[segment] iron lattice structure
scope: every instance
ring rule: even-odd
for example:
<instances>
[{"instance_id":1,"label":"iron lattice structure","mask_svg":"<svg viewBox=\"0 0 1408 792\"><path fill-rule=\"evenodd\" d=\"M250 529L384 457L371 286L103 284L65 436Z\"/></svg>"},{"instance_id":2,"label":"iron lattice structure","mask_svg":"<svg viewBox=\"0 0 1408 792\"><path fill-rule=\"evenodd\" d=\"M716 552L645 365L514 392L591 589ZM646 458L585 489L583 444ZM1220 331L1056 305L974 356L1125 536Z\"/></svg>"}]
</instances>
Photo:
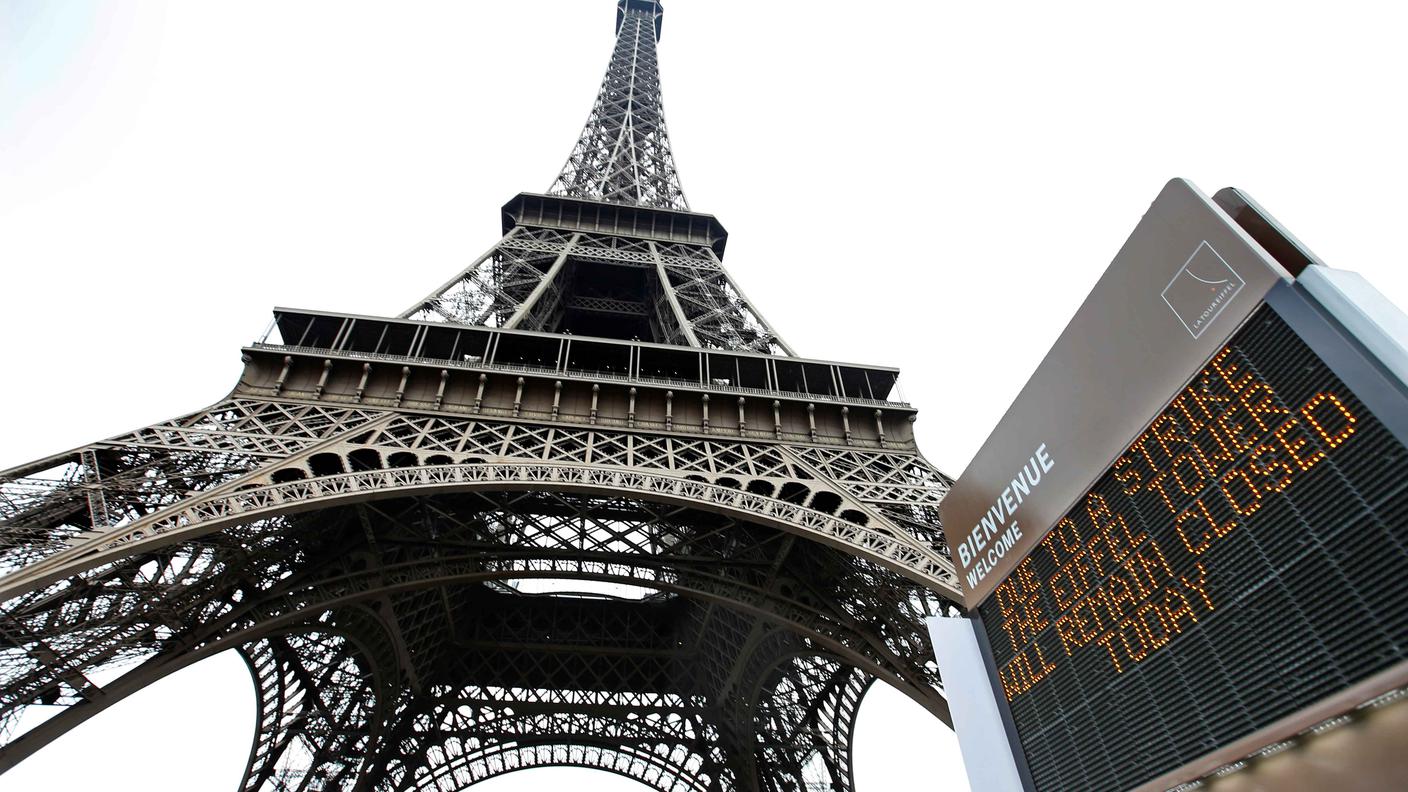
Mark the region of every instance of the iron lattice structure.
<instances>
[{"instance_id":1,"label":"iron lattice structure","mask_svg":"<svg viewBox=\"0 0 1408 792\"><path fill-rule=\"evenodd\" d=\"M584 132L549 195L521 194L504 207L504 238L454 278L396 319L277 309L273 332L244 350L245 369L232 393L213 407L0 473L0 770L5 770L106 706L176 670L231 647L246 658L259 692L258 726L241 790L454 790L517 769L570 764L622 774L660 790L851 791L851 736L860 699L876 678L895 686L944 720L948 711L921 619L957 596L936 506L951 483L916 451L910 405L892 399L896 370L795 357L721 266L727 234L712 216L688 212L665 134L655 53L662 13L658 2L621 0L613 58ZM57 712L37 725L21 716L33 705Z\"/></svg>"}]
</instances>

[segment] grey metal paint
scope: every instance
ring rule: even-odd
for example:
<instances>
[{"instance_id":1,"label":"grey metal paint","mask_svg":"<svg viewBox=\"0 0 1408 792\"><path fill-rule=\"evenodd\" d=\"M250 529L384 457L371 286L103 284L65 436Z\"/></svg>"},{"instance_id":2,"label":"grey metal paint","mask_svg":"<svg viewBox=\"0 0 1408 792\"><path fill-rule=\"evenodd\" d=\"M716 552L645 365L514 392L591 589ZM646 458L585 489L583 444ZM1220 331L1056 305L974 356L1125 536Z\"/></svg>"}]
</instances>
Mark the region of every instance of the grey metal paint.
<instances>
[{"instance_id":1,"label":"grey metal paint","mask_svg":"<svg viewBox=\"0 0 1408 792\"><path fill-rule=\"evenodd\" d=\"M0 773L115 701L200 658L233 647L247 659L257 691L257 726L241 789L430 788L448 778L473 783L524 767L569 764L625 775L660 791L776 789L815 784L852 792L851 739L865 688L881 679L947 721L940 680L930 659L924 617L957 596L935 509L951 481L925 462L912 442L911 407L887 401L896 371L798 360L721 265L727 233L714 216L687 211L665 134L655 56L661 9L657 0L618 0L617 43L593 115L550 195L519 194L502 210L503 238L399 318L279 313L281 345L260 341L245 351L246 373L228 399L196 412L0 473L0 589L71 559L54 583L5 598L0 635ZM109 533L148 517L194 516L199 499L226 496L214 509L241 524L187 541L161 527L124 537L163 545L109 547ZM650 599L562 597L517 588L520 580L568 585L580 581L658 590ZM569 310L630 320L642 333L619 324L604 341L562 321ZM264 494L310 512L233 517ZM10 727L33 702L62 710L21 737ZM404 484L485 481L488 489L410 493ZM885 568L930 569L918 583ZM359 492L342 503L307 498Z\"/></svg>"}]
</instances>

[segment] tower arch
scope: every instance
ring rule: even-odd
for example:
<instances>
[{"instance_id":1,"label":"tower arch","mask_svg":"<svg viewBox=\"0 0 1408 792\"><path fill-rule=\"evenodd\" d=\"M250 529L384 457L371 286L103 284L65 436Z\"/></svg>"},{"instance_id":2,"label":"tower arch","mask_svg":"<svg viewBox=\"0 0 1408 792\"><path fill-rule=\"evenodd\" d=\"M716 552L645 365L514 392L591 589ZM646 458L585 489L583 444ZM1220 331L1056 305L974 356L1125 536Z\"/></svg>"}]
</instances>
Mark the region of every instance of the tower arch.
<instances>
[{"instance_id":1,"label":"tower arch","mask_svg":"<svg viewBox=\"0 0 1408 792\"><path fill-rule=\"evenodd\" d=\"M530 766L581 765L629 776L661 790L781 790L815 782L850 790L849 734L861 695L876 678L897 686L941 719L948 713L922 619L958 598L937 506L951 482L921 457L893 369L799 358L722 265L728 232L686 204L664 122L656 52L664 13L659 0L618 0L616 45L588 121L548 194L520 193L503 207L503 237L467 267L395 318L277 309L271 333L243 350L245 368L231 395L206 409L0 472L0 773L85 718L173 671L232 646L244 654L260 690L261 717L243 788L406 789L473 782ZM22 736L2 728L35 702L66 709ZM577 583L580 590L544 590L547 579ZM604 594L600 586L634 586L634 596ZM114 680L96 672L135 663Z\"/></svg>"}]
</instances>

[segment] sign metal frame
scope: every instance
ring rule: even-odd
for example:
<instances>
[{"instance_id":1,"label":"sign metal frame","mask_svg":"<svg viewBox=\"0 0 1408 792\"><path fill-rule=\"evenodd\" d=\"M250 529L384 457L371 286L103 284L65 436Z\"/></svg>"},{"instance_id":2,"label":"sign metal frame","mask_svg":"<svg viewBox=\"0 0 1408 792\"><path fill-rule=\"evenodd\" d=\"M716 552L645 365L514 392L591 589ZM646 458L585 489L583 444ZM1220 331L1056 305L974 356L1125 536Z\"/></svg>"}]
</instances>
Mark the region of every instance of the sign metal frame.
<instances>
[{"instance_id":1,"label":"sign metal frame","mask_svg":"<svg viewBox=\"0 0 1408 792\"><path fill-rule=\"evenodd\" d=\"M1322 298L1335 290L1329 270L1247 196L1229 188L1210 200L1185 180L1174 179L1166 187L941 507L954 548L969 542L969 562L954 553L984 662L1026 788L1034 788L1014 716L998 678L995 656L976 610L1111 465L1263 304L1268 305L1400 442L1408 446L1408 383L1394 373L1408 370L1408 339L1359 338L1373 323L1342 302ZM1205 776L1264 747L1296 736L1375 697L1408 687L1408 662L1400 662L1134 787L1137 792L1156 792ZM1045 393L1089 393L1071 388L1089 371L1077 362L1093 343L1097 354L1127 355L1152 345L1178 359L1157 382L1144 382L1116 398L1078 399L1076 420L1057 412ZM1049 483L1028 481L1019 503L998 507L1027 527L976 585L969 586L972 539L1012 476L997 471L1031 468L1033 461ZM1204 276L1218 261L1237 276L1232 295L1193 324L1168 292L1207 246L1217 255L1195 274ZM1099 441L1074 442L1092 413L1120 409L1127 414ZM1171 317L1143 311L1135 297L1162 277L1166 285L1153 291ZM1169 276L1181 245L1201 237L1193 253ZM1027 445L1049 437L1043 445L1050 467ZM1174 342L1165 331L1170 319L1184 334ZM1383 360L1384 348L1403 350L1402 359ZM1113 343L1102 334L1136 327ZM1109 300L1130 297L1126 307L1111 310ZM1140 316L1131 322L1130 304Z\"/></svg>"}]
</instances>

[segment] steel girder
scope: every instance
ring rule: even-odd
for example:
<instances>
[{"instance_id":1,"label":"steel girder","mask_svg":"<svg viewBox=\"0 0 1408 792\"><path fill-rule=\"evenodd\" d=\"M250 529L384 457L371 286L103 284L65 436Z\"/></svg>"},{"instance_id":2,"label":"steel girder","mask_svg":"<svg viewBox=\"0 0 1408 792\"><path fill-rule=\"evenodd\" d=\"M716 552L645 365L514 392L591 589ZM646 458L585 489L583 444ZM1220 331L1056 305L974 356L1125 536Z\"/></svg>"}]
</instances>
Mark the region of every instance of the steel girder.
<instances>
[{"instance_id":1,"label":"steel girder","mask_svg":"<svg viewBox=\"0 0 1408 792\"><path fill-rule=\"evenodd\" d=\"M0 533L0 562L11 573L0 578L0 597L61 578L73 570L230 524L359 500L434 491L549 488L598 493L629 492L640 497L728 514L806 536L870 559L956 599L956 581L933 513L949 482L913 452L806 446L726 438L704 439L656 433L360 409L352 410L241 398L174 422L165 439L154 437L160 426L13 470L0 484L7 524ZM275 416L306 436L320 430L325 437L261 438L246 433L228 441L211 440L222 420L239 426L262 415ZM102 496L108 518L121 513L122 520L107 526L93 524L91 495ZM86 471L81 460L90 455L112 458L107 473ZM269 461L268 450L290 444L302 446L297 452ZM309 416L313 430L287 416Z\"/></svg>"},{"instance_id":2,"label":"steel girder","mask_svg":"<svg viewBox=\"0 0 1408 792\"><path fill-rule=\"evenodd\" d=\"M568 229L516 225L494 246L454 278L401 314L414 319L560 332L567 309L581 310L581 300L613 299L631 306L624 314L644 310L649 318L648 340L692 346L793 355L792 350L772 328L721 265L719 253L707 245L682 243L668 235L652 239L649 234L585 234ZM688 212L665 127L656 52L661 10L657 2L623 1L614 51L596 101L579 139L549 193L570 198ZM580 295L585 279L577 276L590 265L640 268L645 284L618 294Z\"/></svg>"},{"instance_id":3,"label":"steel girder","mask_svg":"<svg viewBox=\"0 0 1408 792\"><path fill-rule=\"evenodd\" d=\"M656 53L660 11L658 3L625 3L613 53L596 100L579 140L549 192L564 195L682 210L688 209L673 159L664 118Z\"/></svg>"},{"instance_id":4,"label":"steel girder","mask_svg":"<svg viewBox=\"0 0 1408 792\"><path fill-rule=\"evenodd\" d=\"M208 409L0 473L0 773L112 703L181 668L228 648L244 655L258 690L259 718L242 790L455 790L507 772L548 765L586 766L631 777L664 792L852 792L850 741L860 700L873 680L887 681L944 720L948 711L922 619L959 595L936 507L951 483L916 452L903 405L845 387L840 367L792 359L801 391L779 376L780 357L794 355L721 266L726 233L711 216L688 212L665 132L655 51L662 13L656 0L619 0L617 45L593 111L550 196L521 196L505 208L504 238L402 317L497 328L516 339L614 322L612 338L738 352L769 373L762 389L727 380L676 381L670 372L631 372L564 373L525 362L510 373L454 346L444 360L348 348L355 317L317 344L247 348L245 375L231 397ZM20 715L36 704L62 711L27 730ZM433 326L396 329L424 342ZM464 376L478 377L473 400L464 389Z\"/></svg>"},{"instance_id":5,"label":"steel girder","mask_svg":"<svg viewBox=\"0 0 1408 792\"><path fill-rule=\"evenodd\" d=\"M835 789L849 789L849 729L865 685L879 677L943 716L947 713L920 621L941 604L933 590L951 591L951 569L932 550L937 527L918 532L887 515L911 492L946 482L910 453L696 439L238 398L198 413L9 471L0 482L6 520L1 530L4 649L0 649L0 719L7 723L35 702L68 708L0 751L0 767L8 766L114 701L212 652L236 646L246 655L260 689L261 718L245 788L431 788L544 764L578 764L630 775L662 789L803 789L787 779L830 777ZM572 621L602 625L594 636L563 637L559 623L536 641L498 631L460 645L441 637L484 627L485 597L533 601L539 623L569 610L561 598L530 594L520 582L544 579L605 582L646 588L651 594L614 617L604 612ZM504 709L535 714L511 735L474 720L432 729L423 725L494 697ZM684 710L661 713L661 696L690 709L690 740L671 743L655 731L623 737L642 717L679 723ZM645 634L626 617L631 607L658 608L673 633L657 646L620 644ZM846 520L812 508L823 491ZM90 679L133 664L135 668L101 687ZM475 647L480 664L443 665ZM521 684L484 678L488 669L508 670ZM686 640L696 652L685 659L669 641ZM607 709L581 714L588 699Z\"/></svg>"},{"instance_id":6,"label":"steel girder","mask_svg":"<svg viewBox=\"0 0 1408 792\"><path fill-rule=\"evenodd\" d=\"M464 270L401 314L402 318L551 332L559 332L567 310L595 310L624 315L644 312L650 321L646 340L690 346L791 355L793 351L775 331L724 268L717 252L710 245L660 241L630 235L574 232L569 229L518 225ZM644 285L612 295L589 294L581 273L604 267L632 269L640 272ZM619 304L601 306L603 299Z\"/></svg>"}]
</instances>

